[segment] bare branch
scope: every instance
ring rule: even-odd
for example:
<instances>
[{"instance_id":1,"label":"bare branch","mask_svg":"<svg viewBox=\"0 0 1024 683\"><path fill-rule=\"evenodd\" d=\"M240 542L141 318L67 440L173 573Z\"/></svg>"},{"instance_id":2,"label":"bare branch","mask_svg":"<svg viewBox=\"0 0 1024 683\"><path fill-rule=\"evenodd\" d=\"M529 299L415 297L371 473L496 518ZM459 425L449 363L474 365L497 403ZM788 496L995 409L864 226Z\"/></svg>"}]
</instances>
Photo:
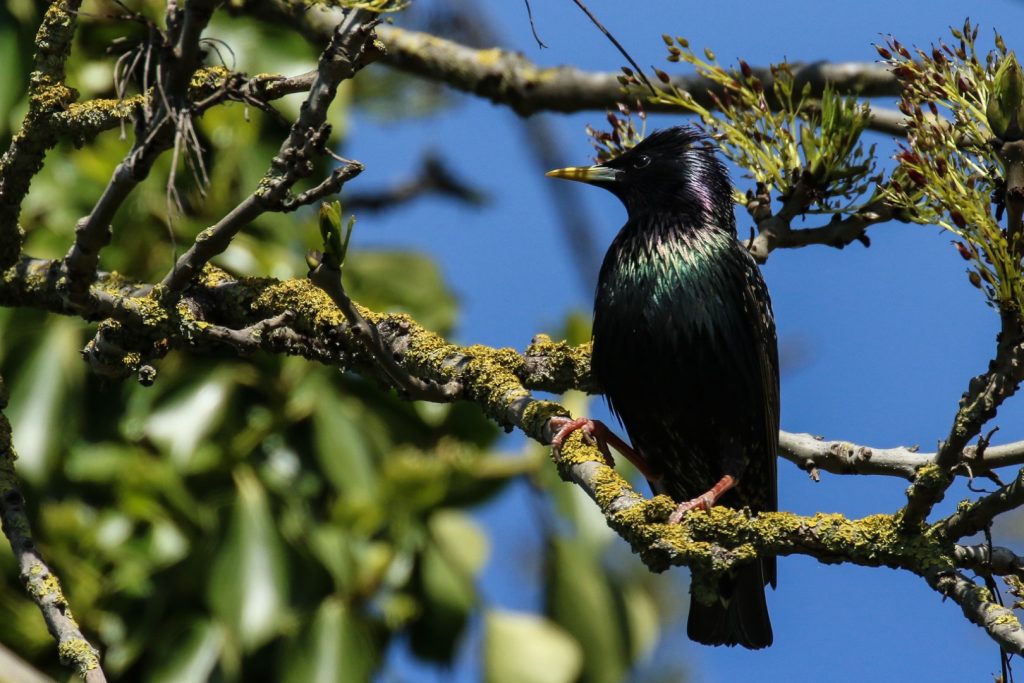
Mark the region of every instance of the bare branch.
<instances>
[{"instance_id":1,"label":"bare branch","mask_svg":"<svg viewBox=\"0 0 1024 683\"><path fill-rule=\"evenodd\" d=\"M845 219L836 214L831 222L821 227L792 229L792 217L787 217L781 212L758 223L758 234L746 246L758 262L764 263L772 251L779 248L798 248L810 245L825 245L841 249L855 240L868 244L866 230L872 225L892 220L895 214L894 210L883 202L877 201Z\"/></svg>"},{"instance_id":2,"label":"bare branch","mask_svg":"<svg viewBox=\"0 0 1024 683\"><path fill-rule=\"evenodd\" d=\"M954 559L957 567L969 569L983 575L993 574L999 576L1017 576L1024 579L1024 557L1019 556L1010 549L999 546L991 546L986 543L972 546L956 545L954 549Z\"/></svg>"},{"instance_id":3,"label":"bare branch","mask_svg":"<svg viewBox=\"0 0 1024 683\"><path fill-rule=\"evenodd\" d=\"M996 355L986 372L973 378L962 398L948 438L941 444L933 465L919 470L917 478L908 491L908 502L903 512L906 525L918 524L925 519L935 504L941 501L955 476L953 472L970 440L978 436L983 426L996 415L997 410L1004 400L1015 394L1024 376L1024 343L1015 313L1003 313L1002 318L1002 329L997 339Z\"/></svg>"},{"instance_id":4,"label":"bare branch","mask_svg":"<svg viewBox=\"0 0 1024 683\"><path fill-rule=\"evenodd\" d=\"M621 72L589 72L568 66L542 68L518 53L495 48L476 49L430 34L384 25L377 31L387 50L387 55L382 61L401 70L510 107L520 115L526 116L542 111L567 112L614 109L617 103L646 99L646 91L640 88L623 89L618 80ZM899 85L886 66L878 63L821 63L793 64L797 91L809 82L811 98L820 97L827 82L840 92L856 94L865 98L900 96ZM331 29L329 17L306 12L275 0L262 0L246 6L246 10L275 22L288 21L310 40L318 42L324 39ZM714 107L709 91L722 95L719 86L699 76L674 74L671 82L681 90L688 92L703 106ZM903 136L903 115L895 111L873 110L871 129ZM769 68L758 68L753 71L763 81L766 92L771 92L774 79ZM664 104L650 103L644 105L648 112L669 111L680 114L679 108Z\"/></svg>"},{"instance_id":5,"label":"bare branch","mask_svg":"<svg viewBox=\"0 0 1024 683\"><path fill-rule=\"evenodd\" d=\"M805 470L816 469L836 474L857 474L894 476L914 481L919 469L936 461L937 453L919 453L916 448L878 448L860 445L844 441L827 441L809 434L798 434L780 431L780 455ZM974 447L966 447L961 453L959 461L965 467L955 467L953 471L963 476L982 476L1000 467L1024 464L1024 440L1003 445L990 447L979 457Z\"/></svg>"},{"instance_id":6,"label":"bare branch","mask_svg":"<svg viewBox=\"0 0 1024 683\"><path fill-rule=\"evenodd\" d=\"M138 127L135 143L130 151L115 169L108 184L90 213L79 220L75 230L75 240L65 257L69 300L78 305L84 305L89 295L89 287L96 278L100 252L112 239L111 222L123 203L139 183L146 179L157 158L167 150L175 148L175 159L192 122L188 92L189 80L198 67L200 35L212 16L215 0L190 0L182 10L175 2L168 5L166 39L171 45L171 51L161 50L162 59L157 68L156 94L143 110L143 124ZM172 167L169 187L173 190L174 172Z\"/></svg>"},{"instance_id":7,"label":"bare branch","mask_svg":"<svg viewBox=\"0 0 1024 683\"><path fill-rule=\"evenodd\" d=\"M429 34L388 26L381 29L380 36L389 50L385 62L410 73L446 84L456 89L484 97L497 104L507 105L521 115L529 115L541 111L569 112L614 109L618 101L646 100L646 92L638 87L624 91L618 80L620 72L589 72L566 66L543 68L517 53L498 49L478 50ZM809 82L812 97L820 96L827 82L842 92L856 93L864 97L890 97L899 95L899 84L884 65L873 63L837 63L818 62L811 64L794 64L793 68L798 88ZM691 75L672 75L672 84L691 95L703 106L715 106L708 90L721 96L721 88L707 79ZM771 92L774 79L769 68L753 70L764 84L766 92ZM644 104L648 112L680 110L663 104ZM896 113L885 121L887 132L891 132L892 120L902 120L902 116Z\"/></svg>"},{"instance_id":8,"label":"bare branch","mask_svg":"<svg viewBox=\"0 0 1024 683\"><path fill-rule=\"evenodd\" d=\"M365 10L351 10L334 28L330 42L320 56L317 72L299 116L258 188L215 225L203 231L167 274L161 284L171 295L179 293L209 259L223 252L241 229L267 210L289 210L307 199L322 197L329 191L336 191L347 181L362 171L362 164L350 162L333 173L329 179L303 197L289 200L288 194L294 184L311 173L313 155L324 153L329 127L326 123L327 111L336 94L339 82L349 78L380 54L374 44L374 14Z\"/></svg>"},{"instance_id":9,"label":"bare branch","mask_svg":"<svg viewBox=\"0 0 1024 683\"><path fill-rule=\"evenodd\" d=\"M455 176L437 154L429 153L424 158L419 169L413 177L399 182L381 191L368 191L348 194L345 203L346 209L352 211L360 210L377 211L393 208L412 201L416 198L430 194L442 195L472 205L481 205L484 201L484 194Z\"/></svg>"}]
</instances>

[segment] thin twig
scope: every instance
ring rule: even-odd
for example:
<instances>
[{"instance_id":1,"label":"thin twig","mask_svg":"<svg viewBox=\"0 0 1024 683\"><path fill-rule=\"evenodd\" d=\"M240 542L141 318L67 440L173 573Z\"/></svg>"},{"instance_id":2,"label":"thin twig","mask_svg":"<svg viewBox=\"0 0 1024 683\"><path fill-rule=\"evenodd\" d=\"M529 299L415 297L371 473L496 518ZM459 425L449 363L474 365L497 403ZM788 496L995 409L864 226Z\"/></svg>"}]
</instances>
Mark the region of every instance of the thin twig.
<instances>
[{"instance_id":1,"label":"thin twig","mask_svg":"<svg viewBox=\"0 0 1024 683\"><path fill-rule=\"evenodd\" d=\"M602 32L634 69L636 73L648 88L652 95L657 96L657 91L647 77L643 70L619 42L602 24L584 3L580 0L572 0L587 16L596 27Z\"/></svg>"},{"instance_id":2,"label":"thin twig","mask_svg":"<svg viewBox=\"0 0 1024 683\"><path fill-rule=\"evenodd\" d=\"M340 270L328 266L324 261L309 272L310 281L325 292L339 309L368 350L392 385L411 399L423 399L444 402L449 402L459 397L463 388L457 381L440 384L416 378L395 360L395 351L387 347L377 327L369 323L349 297L343 288Z\"/></svg>"},{"instance_id":3,"label":"thin twig","mask_svg":"<svg viewBox=\"0 0 1024 683\"><path fill-rule=\"evenodd\" d=\"M530 0L524 0L531 30L533 36L538 45L539 48L546 48L548 47L541 39L538 34L534 20Z\"/></svg>"},{"instance_id":4,"label":"thin twig","mask_svg":"<svg viewBox=\"0 0 1024 683\"><path fill-rule=\"evenodd\" d=\"M242 329L232 329L223 325L206 324L196 333L200 336L220 342L238 350L241 354L251 354L261 349L265 341L265 336L268 332L277 330L288 325L294 319L294 311L285 311L279 315L259 321Z\"/></svg>"},{"instance_id":5,"label":"thin twig","mask_svg":"<svg viewBox=\"0 0 1024 683\"><path fill-rule=\"evenodd\" d=\"M367 191L347 194L345 205L346 209L351 211L360 210L379 211L398 207L426 195L435 194L449 197L473 206L480 206L485 200L483 192L473 187L454 175L437 154L429 153L424 158L419 169L413 177L399 182L381 191Z\"/></svg>"}]
</instances>

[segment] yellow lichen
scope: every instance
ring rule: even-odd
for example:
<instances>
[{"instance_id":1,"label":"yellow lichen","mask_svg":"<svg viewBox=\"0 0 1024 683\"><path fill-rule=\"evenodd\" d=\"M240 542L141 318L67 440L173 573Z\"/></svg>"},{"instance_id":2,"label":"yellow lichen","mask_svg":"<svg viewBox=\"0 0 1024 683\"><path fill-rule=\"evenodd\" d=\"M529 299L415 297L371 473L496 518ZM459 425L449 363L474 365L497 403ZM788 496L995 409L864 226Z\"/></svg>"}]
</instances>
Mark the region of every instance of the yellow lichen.
<instances>
[{"instance_id":1,"label":"yellow lichen","mask_svg":"<svg viewBox=\"0 0 1024 683\"><path fill-rule=\"evenodd\" d=\"M68 638L60 642L58 646L58 652L60 659L63 663L74 665L78 668L80 673L84 673L91 670L96 669L99 665L99 661L95 652L88 642L81 638Z\"/></svg>"},{"instance_id":2,"label":"yellow lichen","mask_svg":"<svg viewBox=\"0 0 1024 683\"><path fill-rule=\"evenodd\" d=\"M499 48L490 48L492 49L478 50L476 54L478 63L486 67L497 65L501 60L504 54L504 52Z\"/></svg>"}]
</instances>

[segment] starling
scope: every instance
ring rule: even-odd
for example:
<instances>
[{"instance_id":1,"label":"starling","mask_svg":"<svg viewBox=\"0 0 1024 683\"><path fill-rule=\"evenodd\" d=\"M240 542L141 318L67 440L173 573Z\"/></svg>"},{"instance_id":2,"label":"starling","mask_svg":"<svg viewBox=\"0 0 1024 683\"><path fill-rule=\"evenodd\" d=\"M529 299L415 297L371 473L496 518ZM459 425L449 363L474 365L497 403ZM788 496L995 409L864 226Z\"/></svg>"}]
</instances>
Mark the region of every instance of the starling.
<instances>
[{"instance_id":1,"label":"starling","mask_svg":"<svg viewBox=\"0 0 1024 683\"><path fill-rule=\"evenodd\" d=\"M668 494L680 504L669 520L676 523L690 510L719 504L756 513L777 510L776 470L779 412L779 384L776 334L769 296L757 264L737 239L729 176L706 137L690 126L658 130L619 157L593 167L553 170L546 175L589 183L609 190L624 203L629 216L604 258L597 287L593 331L592 372L611 409L629 433L632 449L598 421L559 419L556 449L572 430L581 428L607 452L609 444L636 464L655 492ZM763 586L776 583L775 558L764 558L731 571L720 583L718 600L707 606L692 598L688 622L688 637L704 644L764 648L773 642Z\"/></svg>"}]
</instances>

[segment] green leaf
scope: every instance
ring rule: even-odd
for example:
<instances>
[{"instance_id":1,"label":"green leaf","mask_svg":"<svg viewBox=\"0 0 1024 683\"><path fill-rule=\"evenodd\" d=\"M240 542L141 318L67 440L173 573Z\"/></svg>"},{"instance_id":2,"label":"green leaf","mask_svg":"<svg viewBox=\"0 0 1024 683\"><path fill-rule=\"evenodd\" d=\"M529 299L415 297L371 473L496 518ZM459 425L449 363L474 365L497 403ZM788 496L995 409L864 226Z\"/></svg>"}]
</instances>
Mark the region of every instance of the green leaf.
<instances>
[{"instance_id":1,"label":"green leaf","mask_svg":"<svg viewBox=\"0 0 1024 683\"><path fill-rule=\"evenodd\" d=\"M414 580L422 599L422 613L410 628L410 645L418 656L432 661L449 662L453 657L455 646L462 633L469 614L476 604L475 576L485 562L488 550L486 536L468 516L458 512L442 511L433 515L428 523L428 542L421 553Z\"/></svg>"},{"instance_id":2,"label":"green leaf","mask_svg":"<svg viewBox=\"0 0 1024 683\"><path fill-rule=\"evenodd\" d=\"M222 629L212 622L204 620L196 620L189 626L182 642L176 643L173 648L168 648L164 655L163 661L148 679L154 683L204 683L209 680L217 664L224 637Z\"/></svg>"},{"instance_id":3,"label":"green leaf","mask_svg":"<svg viewBox=\"0 0 1024 683\"><path fill-rule=\"evenodd\" d=\"M255 649L280 631L287 601L288 581L284 550L273 521L266 495L260 483L251 470L243 466L235 471L237 494L232 511L227 536L214 561L207 589L209 603L213 611L229 628L246 650Z\"/></svg>"},{"instance_id":4,"label":"green leaf","mask_svg":"<svg viewBox=\"0 0 1024 683\"><path fill-rule=\"evenodd\" d=\"M486 683L569 683L578 679L583 666L583 653L576 641L560 627L541 616L500 610L491 610L486 614L484 628L484 673Z\"/></svg>"},{"instance_id":5,"label":"green leaf","mask_svg":"<svg viewBox=\"0 0 1024 683\"><path fill-rule=\"evenodd\" d=\"M578 541L566 539L554 539L550 545L546 587L547 613L557 623L565 628L583 648L583 680L592 683L616 683L622 680L631 663L625 649L628 638L607 577L593 550Z\"/></svg>"},{"instance_id":6,"label":"green leaf","mask_svg":"<svg viewBox=\"0 0 1024 683\"><path fill-rule=\"evenodd\" d=\"M343 239L341 235L341 216L342 208L339 201L321 203L319 210L319 225L321 238L324 251L324 262L328 267L339 269L344 261L353 222L349 222L348 232Z\"/></svg>"},{"instance_id":7,"label":"green leaf","mask_svg":"<svg viewBox=\"0 0 1024 683\"><path fill-rule=\"evenodd\" d=\"M285 683L333 683L337 681L369 681L379 661L379 644L373 636L374 626L353 612L351 608L337 598L327 598L320 606L309 629L302 635L297 646L287 654L281 680Z\"/></svg>"},{"instance_id":8,"label":"green leaf","mask_svg":"<svg viewBox=\"0 0 1024 683\"><path fill-rule=\"evenodd\" d=\"M473 578L478 574L485 564L489 554L489 545L487 535L473 519L464 513L453 510L439 510L431 516L428 526L431 537L440 553L448 560L455 570L467 577Z\"/></svg>"},{"instance_id":9,"label":"green leaf","mask_svg":"<svg viewBox=\"0 0 1024 683\"><path fill-rule=\"evenodd\" d=\"M354 505L375 500L378 485L378 476L374 457L362 431L366 423L360 423L356 410L349 401L339 400L336 393L316 382L322 390L314 407L313 418L315 454L324 473L338 492L342 494L347 505Z\"/></svg>"},{"instance_id":10,"label":"green leaf","mask_svg":"<svg viewBox=\"0 0 1024 683\"><path fill-rule=\"evenodd\" d=\"M1015 54L1011 52L1002 62L995 73L992 93L987 103L986 116L993 134L1004 140L1016 140L1024 136L1024 73L1016 59Z\"/></svg>"},{"instance_id":11,"label":"green leaf","mask_svg":"<svg viewBox=\"0 0 1024 683\"><path fill-rule=\"evenodd\" d=\"M24 94L23 87L22 68L17 29L12 17L8 15L6 9L0 8L0 16L7 20L0 28L0 64L4 64L5 70L5 77L0 80L0 139L4 138L8 131L16 129L18 122L13 120L16 114L14 111L15 105Z\"/></svg>"},{"instance_id":12,"label":"green leaf","mask_svg":"<svg viewBox=\"0 0 1024 683\"><path fill-rule=\"evenodd\" d=\"M196 453L208 441L207 437L220 425L229 394L233 383L225 374L217 373L190 387L180 395L157 408L147 419L144 426L144 432L151 440L168 453L179 468L186 471L199 460Z\"/></svg>"},{"instance_id":13,"label":"green leaf","mask_svg":"<svg viewBox=\"0 0 1024 683\"><path fill-rule=\"evenodd\" d=\"M630 656L635 661L645 659L650 656L659 639L661 628L661 620L656 603L650 592L638 582L623 582L620 595L628 629L630 646Z\"/></svg>"},{"instance_id":14,"label":"green leaf","mask_svg":"<svg viewBox=\"0 0 1024 683\"><path fill-rule=\"evenodd\" d=\"M67 428L65 405L76 396L74 391L81 378L83 366L77 357L81 345L79 324L49 315L45 318L46 326L36 344L36 349L27 361L27 369L19 373L12 389L9 414L12 425L14 445L19 455L18 466L19 475L31 482L38 483L44 479L63 437L63 429L54 428L57 424Z\"/></svg>"},{"instance_id":15,"label":"green leaf","mask_svg":"<svg viewBox=\"0 0 1024 683\"><path fill-rule=\"evenodd\" d=\"M110 484L124 481L125 473L141 459L138 447L112 442L105 442L101 444L80 443L76 445L65 462L63 469L65 474L71 481Z\"/></svg>"}]
</instances>

